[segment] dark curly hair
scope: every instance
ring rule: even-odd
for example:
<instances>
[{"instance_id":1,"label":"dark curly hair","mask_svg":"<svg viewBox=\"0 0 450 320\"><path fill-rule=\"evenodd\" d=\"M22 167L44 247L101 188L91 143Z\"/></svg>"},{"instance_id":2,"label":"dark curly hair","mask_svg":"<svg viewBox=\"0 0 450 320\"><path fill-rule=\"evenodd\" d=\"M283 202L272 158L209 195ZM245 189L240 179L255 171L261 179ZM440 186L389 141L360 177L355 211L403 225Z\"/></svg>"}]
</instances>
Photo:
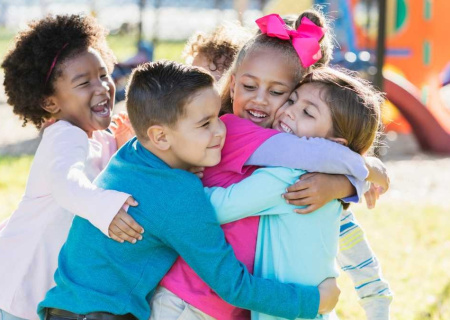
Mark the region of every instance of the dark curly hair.
<instances>
[{"instance_id":1,"label":"dark curly hair","mask_svg":"<svg viewBox=\"0 0 450 320\"><path fill-rule=\"evenodd\" d=\"M62 68L63 62L90 48L96 49L100 54L111 72L116 61L113 52L108 46L106 40L107 31L92 17L80 15L59 15L51 16L29 23L28 28L17 35L15 39L15 45L7 54L1 66L5 71L4 84L8 104L13 106L13 111L24 120L23 127L30 121L39 129L45 120L51 117L51 114L43 109L46 99L55 93L55 82L62 74ZM56 56L57 60L54 68L46 82L47 75Z\"/></svg>"}]
</instances>

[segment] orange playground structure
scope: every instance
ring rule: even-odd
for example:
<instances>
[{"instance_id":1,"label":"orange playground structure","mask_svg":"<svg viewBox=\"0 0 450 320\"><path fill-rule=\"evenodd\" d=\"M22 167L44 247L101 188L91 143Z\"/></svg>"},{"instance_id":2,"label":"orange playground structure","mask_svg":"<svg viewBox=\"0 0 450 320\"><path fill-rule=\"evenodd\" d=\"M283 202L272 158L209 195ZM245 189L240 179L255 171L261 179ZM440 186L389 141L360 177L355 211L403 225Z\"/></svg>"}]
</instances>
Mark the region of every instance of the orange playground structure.
<instances>
[{"instance_id":1,"label":"orange playground structure","mask_svg":"<svg viewBox=\"0 0 450 320\"><path fill-rule=\"evenodd\" d=\"M438 153L450 154L450 46L449 41L450 33L450 1L434 0L387 0L386 21L386 48L383 71L384 87L388 99L395 107L388 105L385 122L387 130L414 133L422 149ZM365 51L373 52L376 47L378 19L377 1L361 0L336 0L329 5L331 13L338 8L339 12L336 22L336 33L342 50L358 52ZM316 5L325 1L315 0Z\"/></svg>"}]
</instances>

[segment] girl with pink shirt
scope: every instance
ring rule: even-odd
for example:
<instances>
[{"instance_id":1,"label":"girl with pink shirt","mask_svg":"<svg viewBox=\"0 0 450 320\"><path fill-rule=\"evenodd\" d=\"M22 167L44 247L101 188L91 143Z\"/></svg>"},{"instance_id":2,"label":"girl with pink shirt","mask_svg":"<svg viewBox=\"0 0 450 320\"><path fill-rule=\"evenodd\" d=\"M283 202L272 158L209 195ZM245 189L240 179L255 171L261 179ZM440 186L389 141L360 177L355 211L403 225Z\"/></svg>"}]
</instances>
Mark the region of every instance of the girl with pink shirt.
<instances>
[{"instance_id":1,"label":"girl with pink shirt","mask_svg":"<svg viewBox=\"0 0 450 320\"><path fill-rule=\"evenodd\" d=\"M281 27L281 30L272 30L260 20L266 33L257 35L253 38L241 49L228 73L222 80L222 107L225 114L221 118L227 126L227 134L220 164L212 168L206 168L203 173L203 182L206 187L217 186L226 187L247 177L259 166L269 165L301 168L311 172L317 171L335 174L345 174L352 177L338 175L315 175L301 181L294 186L293 204L309 206L299 212L304 213L311 212L333 199L340 199L355 194L351 179L360 195L364 179L368 177L368 170L361 156L336 143L322 139L301 139L292 135L269 129L272 125L276 111L288 100L290 94L298 83L308 71L317 66L327 64L331 57L332 46L326 29L324 17L315 11L308 11L299 16L292 28ZM163 280L152 301L152 319L178 319L182 313L187 319L250 319L250 312L230 305L219 298L189 267L180 257ZM232 246L238 259L252 272L254 263L259 217L250 217L222 226L227 240ZM277 38L268 35L274 32L284 30L284 38ZM281 18L271 14L271 18L282 22ZM250 121L259 126L246 125Z\"/></svg>"},{"instance_id":2,"label":"girl with pink shirt","mask_svg":"<svg viewBox=\"0 0 450 320\"><path fill-rule=\"evenodd\" d=\"M98 188L91 182L106 165L117 148L117 144L113 136L104 130L110 125L114 99L115 87L110 75L115 59L106 42L106 32L93 18L76 15L49 17L30 23L28 28L16 37L15 47L7 54L2 64L5 74L4 85L9 104L14 107L14 112L23 119L25 124L30 121L39 129L46 120L51 119L54 123L46 128L32 164L24 195L16 210L0 232L0 319L38 319L37 306L49 289L55 285L53 278L57 265L58 254L67 237L74 213L87 219L107 236L119 242L128 241L133 243L142 238L142 228L121 208L125 205L137 206L136 202L129 194ZM123 131L122 117L117 120Z\"/></svg>"}]
</instances>

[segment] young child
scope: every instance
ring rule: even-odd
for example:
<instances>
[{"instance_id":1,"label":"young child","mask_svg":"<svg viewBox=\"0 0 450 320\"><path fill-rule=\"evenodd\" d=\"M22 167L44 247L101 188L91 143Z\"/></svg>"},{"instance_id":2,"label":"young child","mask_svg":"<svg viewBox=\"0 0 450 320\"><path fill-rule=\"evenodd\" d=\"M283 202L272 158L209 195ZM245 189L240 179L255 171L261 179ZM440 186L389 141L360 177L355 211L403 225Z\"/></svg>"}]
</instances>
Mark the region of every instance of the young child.
<instances>
[{"instance_id":1,"label":"young child","mask_svg":"<svg viewBox=\"0 0 450 320\"><path fill-rule=\"evenodd\" d=\"M140 206L129 208L129 213L145 228L147 235L135 245L121 245L107 238L85 219L75 217L67 240L59 255L59 265L55 275L56 287L50 290L39 306L40 317L47 319L133 319L148 320L151 311L148 302L160 280L180 254L216 292L233 304L286 318L305 317L315 317L319 308L319 290L321 305L335 302L337 289L327 287L331 280L324 282L324 287L292 285L252 277L241 263L237 261L230 246L226 242L213 210L204 193L203 188L198 178L185 170L193 166L211 166L220 162L225 133L225 127L218 117L220 106L220 98L211 75L199 68L184 66L174 62L161 61L142 65L133 71L127 91L127 107L130 119L137 136L124 145L114 156L95 182L100 187L120 190L135 195Z\"/></svg>"},{"instance_id":2,"label":"young child","mask_svg":"<svg viewBox=\"0 0 450 320\"><path fill-rule=\"evenodd\" d=\"M361 156L340 145L324 139L301 139L289 134L278 133L273 130L264 130L260 127L271 127L277 110L283 105L296 85L309 70L316 66L328 63L331 56L331 44L323 16L315 11L308 11L298 17L294 27L296 31L289 29L278 15L270 15L270 34L277 30L281 32L280 38L262 34L255 36L241 49L227 75L222 78L222 111L227 114L221 117L227 127L227 139L223 150L221 163L213 168L205 168L203 182L205 186L219 186L226 187L247 177L256 169L255 165L265 166L270 165L301 168L311 172L321 172L346 174L354 176L359 182L352 179L359 197L362 193L363 180L367 178L376 179L379 184L386 185L383 180L385 176L375 169L379 163L375 160L368 165L370 176ZM196 315L200 319L210 317L220 319L250 319L250 313L226 303L207 286L180 257L161 282L161 286L167 289L164 295L171 296L174 301L184 301L201 310L203 314ZM339 199L353 195L355 191L347 178L339 175L315 175L297 184L299 191L293 193L299 195L294 204L309 206L302 213L311 212L333 199ZM226 238L233 248L238 259L252 272L254 263L259 217L251 217L223 225ZM306 38L308 43L297 49L293 48L289 33L298 41ZM152 307L169 309L170 305L162 305L160 300L155 296ZM245 126L246 119L256 123L258 127ZM358 201L358 196L346 200ZM299 50L304 60L299 60ZM267 26L267 21L261 21Z\"/></svg>"},{"instance_id":3,"label":"young child","mask_svg":"<svg viewBox=\"0 0 450 320\"><path fill-rule=\"evenodd\" d=\"M209 33L198 32L191 36L185 46L182 54L187 64L201 67L209 71L217 81L221 78L223 74L230 66L233 61L236 54L239 50L252 36L251 32L247 29L235 23L229 23L217 27L213 32Z\"/></svg>"},{"instance_id":4,"label":"young child","mask_svg":"<svg viewBox=\"0 0 450 320\"><path fill-rule=\"evenodd\" d=\"M306 171L277 167L256 170L251 177L227 188L211 188L208 193L220 222L225 223L256 214L251 210L259 209L258 215L263 215L260 220L255 261L255 275L282 281L304 283L312 285L319 283L328 277L336 277L335 261L338 250L340 219L349 214L342 214L342 205L335 199L309 215L298 215L293 212L293 207L278 196ZM301 137L322 137L347 146L354 151L364 155L376 140L380 119L380 107L382 96L370 84L343 72L324 67L314 70L291 95L290 99L277 113L273 128ZM383 292L385 298L369 302L372 306L366 309L368 319L389 319L389 292ZM252 319L275 319L271 316L252 312ZM323 315L320 319L328 319L328 315ZM369 281L378 280L373 278Z\"/></svg>"},{"instance_id":5,"label":"young child","mask_svg":"<svg viewBox=\"0 0 450 320\"><path fill-rule=\"evenodd\" d=\"M104 30L92 18L75 15L50 17L29 24L29 29L20 33L16 38L15 46L6 56L2 64L5 72L4 85L9 104L13 106L14 112L24 119L25 124L30 120L38 129L45 119L52 118L57 122L45 129L41 142L36 152L30 172L24 197L0 234L0 311L5 319L37 319L36 307L50 288L54 286L53 276L57 266L57 256L66 238L75 213L88 220L105 235L121 242L125 241L134 242L141 237L141 228L122 208L123 204L136 205L130 194L97 188L91 182L105 166L117 148L114 138L103 130L110 124L115 88L109 74L115 58L106 43Z\"/></svg>"}]
</instances>

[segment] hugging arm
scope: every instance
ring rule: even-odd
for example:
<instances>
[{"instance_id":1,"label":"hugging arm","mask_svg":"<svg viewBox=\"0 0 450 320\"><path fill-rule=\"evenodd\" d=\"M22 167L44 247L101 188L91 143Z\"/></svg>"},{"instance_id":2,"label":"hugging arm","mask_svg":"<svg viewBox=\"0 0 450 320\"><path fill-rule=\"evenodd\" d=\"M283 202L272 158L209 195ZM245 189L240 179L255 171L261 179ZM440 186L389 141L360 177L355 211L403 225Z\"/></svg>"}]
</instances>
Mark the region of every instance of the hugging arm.
<instances>
[{"instance_id":1,"label":"hugging arm","mask_svg":"<svg viewBox=\"0 0 450 320\"><path fill-rule=\"evenodd\" d=\"M218 295L228 302L239 307L285 318L314 318L318 311L320 298L318 288L313 286L305 286L290 284L283 284L275 281L253 277L247 270L244 265L237 260L231 247L226 243L225 238L210 203L205 196L200 182L196 179L191 181L193 185L182 188L188 192L182 197L178 197L169 204L174 208L159 225L157 231L164 242L171 246ZM185 210L178 210L181 206ZM188 199L197 199L192 202Z\"/></svg>"},{"instance_id":2,"label":"hugging arm","mask_svg":"<svg viewBox=\"0 0 450 320\"><path fill-rule=\"evenodd\" d=\"M308 138L304 137L300 138L294 135L285 133L279 133L266 140L250 157L247 161L245 165L272 166L281 166L305 170L309 172L321 172L331 174L341 174L353 176L359 180L363 180L367 177L368 173L363 157L344 146L329 140L322 138Z\"/></svg>"},{"instance_id":3,"label":"hugging arm","mask_svg":"<svg viewBox=\"0 0 450 320\"><path fill-rule=\"evenodd\" d=\"M304 173L304 171L287 168L262 168L257 170L250 176L237 183L225 188L218 187L204 188L206 195L212 203L218 219L221 224L224 224L251 216L259 215L285 214L293 211L296 207L287 203L280 195L284 192L287 186L297 179L299 175Z\"/></svg>"},{"instance_id":4,"label":"hugging arm","mask_svg":"<svg viewBox=\"0 0 450 320\"><path fill-rule=\"evenodd\" d=\"M109 228L113 220L118 213L124 214L122 207L130 196L129 194L111 190L104 190L95 186L88 178L84 171L89 149L87 134L75 126L53 129L57 130L52 137L51 145L52 147L48 170L52 196L59 205L70 212L88 220L97 228L102 231L105 235L109 236ZM130 205L133 202L128 201Z\"/></svg>"}]
</instances>

